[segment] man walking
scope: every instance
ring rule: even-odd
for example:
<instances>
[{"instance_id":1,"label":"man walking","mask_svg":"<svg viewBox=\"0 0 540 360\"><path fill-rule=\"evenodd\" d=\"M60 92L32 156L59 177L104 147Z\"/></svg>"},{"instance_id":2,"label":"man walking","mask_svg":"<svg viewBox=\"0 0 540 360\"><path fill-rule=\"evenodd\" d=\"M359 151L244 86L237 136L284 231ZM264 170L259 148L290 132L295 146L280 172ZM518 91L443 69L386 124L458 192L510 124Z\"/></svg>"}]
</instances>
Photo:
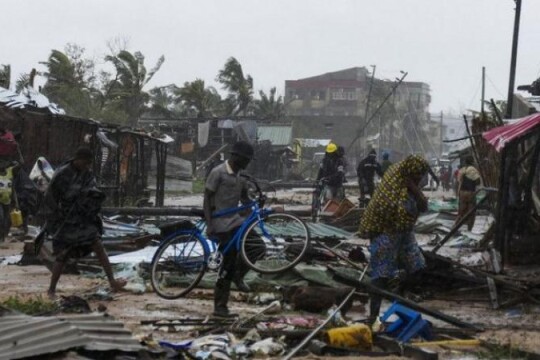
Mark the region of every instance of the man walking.
<instances>
[{"instance_id":1,"label":"man walking","mask_svg":"<svg viewBox=\"0 0 540 360\"><path fill-rule=\"evenodd\" d=\"M100 216L101 207L106 195L97 188L96 180L90 169L93 162L94 156L90 149L81 146L76 152L75 157L58 168L53 177L45 194L43 208L43 214L46 219L45 228L53 243L53 255L55 256L48 296L54 299L57 284L68 259L82 257L94 252L97 256L105 272L113 291L119 291L126 285L125 280L119 280L115 279L109 260L101 241L101 236L103 228Z\"/></svg>"},{"instance_id":2,"label":"man walking","mask_svg":"<svg viewBox=\"0 0 540 360\"><path fill-rule=\"evenodd\" d=\"M465 166L460 169L458 175L458 197L459 201L457 222L467 214L476 204L476 188L480 183L480 173L473 165L474 161L472 156L468 156L465 160ZM474 226L475 218L475 213L472 213L467 221L467 227L470 232Z\"/></svg>"},{"instance_id":3,"label":"man walking","mask_svg":"<svg viewBox=\"0 0 540 360\"><path fill-rule=\"evenodd\" d=\"M357 173L360 192L360 199L361 203L365 201L366 195L372 196L375 188L374 183L374 178L376 173L379 177L383 177L383 173L380 165L377 160L377 155L376 151L372 149L369 153L367 157L360 161L356 169Z\"/></svg>"},{"instance_id":4,"label":"man walking","mask_svg":"<svg viewBox=\"0 0 540 360\"><path fill-rule=\"evenodd\" d=\"M215 212L238 207L240 202L245 203L249 202L246 178L242 176L243 172L253 158L254 150L250 144L242 140L233 145L229 159L212 169L206 180L204 198L204 212L207 225L207 232L208 236L215 238L219 241L219 250L221 253L246 218L238 212L218 217L212 217ZM242 280L249 269L236 250L236 246L231 246L223 257L223 262L218 274L218 279L215 286L214 295L214 316L227 318L238 316L230 313L227 305L229 298L231 285L233 281L239 291L248 292L252 289Z\"/></svg>"}]
</instances>

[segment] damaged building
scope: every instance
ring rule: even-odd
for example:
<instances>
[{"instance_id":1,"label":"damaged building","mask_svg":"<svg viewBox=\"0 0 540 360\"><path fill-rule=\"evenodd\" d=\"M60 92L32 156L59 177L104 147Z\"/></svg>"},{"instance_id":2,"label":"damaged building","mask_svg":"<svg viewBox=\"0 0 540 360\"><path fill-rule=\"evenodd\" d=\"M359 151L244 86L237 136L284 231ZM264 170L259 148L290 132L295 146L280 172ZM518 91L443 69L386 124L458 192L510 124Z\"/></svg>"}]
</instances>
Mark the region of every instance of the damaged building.
<instances>
[{"instance_id":1,"label":"damaged building","mask_svg":"<svg viewBox=\"0 0 540 360\"><path fill-rule=\"evenodd\" d=\"M0 93L0 123L15 134L24 160L23 166L28 173L40 157L44 158L54 167L58 166L69 159L80 145L85 145L93 149L96 156L94 167L99 186L108 196L109 203L116 206L134 204L139 200L154 198L157 206L163 205L165 190L165 167L168 145L174 140L166 135L156 136L147 133L88 119L77 118L66 115L52 104L39 92L28 98L3 89Z\"/></svg>"}]
</instances>

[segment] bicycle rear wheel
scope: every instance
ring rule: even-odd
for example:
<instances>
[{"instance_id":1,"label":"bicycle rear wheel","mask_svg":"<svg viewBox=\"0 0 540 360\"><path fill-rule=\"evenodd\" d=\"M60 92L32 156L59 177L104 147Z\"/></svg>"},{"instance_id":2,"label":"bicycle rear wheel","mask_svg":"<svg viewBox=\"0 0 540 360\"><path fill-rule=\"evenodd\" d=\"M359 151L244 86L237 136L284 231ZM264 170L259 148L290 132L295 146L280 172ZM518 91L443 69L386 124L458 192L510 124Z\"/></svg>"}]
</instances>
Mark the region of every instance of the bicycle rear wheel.
<instances>
[{"instance_id":1,"label":"bicycle rear wheel","mask_svg":"<svg viewBox=\"0 0 540 360\"><path fill-rule=\"evenodd\" d=\"M206 248L200 240L192 234L180 234L171 237L163 242L158 248L152 260L151 267L151 283L154 290L160 297L167 299L176 299L186 295L199 283L206 269L206 261L208 256Z\"/></svg>"},{"instance_id":2,"label":"bicycle rear wheel","mask_svg":"<svg viewBox=\"0 0 540 360\"><path fill-rule=\"evenodd\" d=\"M253 221L247 228L242 238L241 245L241 255L246 264L252 269L260 273L270 274L279 273L292 268L300 261L308 248L310 243L310 238L309 229L303 221L294 215L283 213L274 213L266 216L260 220Z\"/></svg>"}]
</instances>

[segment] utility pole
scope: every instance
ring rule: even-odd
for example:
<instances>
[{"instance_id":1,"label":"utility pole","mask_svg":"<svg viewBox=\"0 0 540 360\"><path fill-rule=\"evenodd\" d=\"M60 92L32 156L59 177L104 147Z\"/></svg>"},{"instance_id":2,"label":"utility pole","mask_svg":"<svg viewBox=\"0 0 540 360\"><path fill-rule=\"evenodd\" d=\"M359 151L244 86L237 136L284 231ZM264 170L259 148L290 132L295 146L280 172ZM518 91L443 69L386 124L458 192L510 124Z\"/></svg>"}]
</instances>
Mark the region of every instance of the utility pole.
<instances>
[{"instance_id":1,"label":"utility pole","mask_svg":"<svg viewBox=\"0 0 540 360\"><path fill-rule=\"evenodd\" d=\"M371 115L362 128L357 131L357 135L351 142L347 148L351 148L364 132L364 131L372 120L373 120L374 116L378 114L379 110L383 107L390 96L394 93L397 88L403 81L408 74L409 73L401 71L403 77L395 79L398 80L394 84L389 92L383 100L382 102L377 108Z\"/></svg>"},{"instance_id":2,"label":"utility pole","mask_svg":"<svg viewBox=\"0 0 540 360\"><path fill-rule=\"evenodd\" d=\"M376 69L376 65L370 65L373 69L371 76L370 85L369 87L367 100L364 117L364 124L367 122L368 118L371 96ZM361 150L361 155L364 156L365 154L365 144L360 144ZM366 126L364 126L362 130L361 136L364 141L365 139L365 130Z\"/></svg>"},{"instance_id":3,"label":"utility pole","mask_svg":"<svg viewBox=\"0 0 540 360\"><path fill-rule=\"evenodd\" d=\"M511 58L510 72L508 94L506 111L505 118L512 118L513 99L513 95L515 83L515 74L517 58L517 54L519 34L520 17L522 0L515 0L516 5L515 14L513 36Z\"/></svg>"},{"instance_id":4,"label":"utility pole","mask_svg":"<svg viewBox=\"0 0 540 360\"><path fill-rule=\"evenodd\" d=\"M482 116L484 115L484 111L485 93L485 68L483 65L482 70L482 84L481 103L481 112Z\"/></svg>"},{"instance_id":5,"label":"utility pole","mask_svg":"<svg viewBox=\"0 0 540 360\"><path fill-rule=\"evenodd\" d=\"M440 146L439 157L442 157L443 151L443 134L444 130L443 119L443 111L441 111L440 116Z\"/></svg>"}]
</instances>

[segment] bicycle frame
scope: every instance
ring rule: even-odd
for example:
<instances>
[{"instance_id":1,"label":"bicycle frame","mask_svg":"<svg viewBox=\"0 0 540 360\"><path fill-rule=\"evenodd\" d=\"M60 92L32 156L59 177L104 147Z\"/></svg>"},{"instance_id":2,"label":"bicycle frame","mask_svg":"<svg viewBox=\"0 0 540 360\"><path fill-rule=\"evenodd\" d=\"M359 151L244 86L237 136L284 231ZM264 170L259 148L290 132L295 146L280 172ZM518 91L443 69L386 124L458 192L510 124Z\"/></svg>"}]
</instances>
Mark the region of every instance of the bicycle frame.
<instances>
[{"instance_id":1,"label":"bicycle frame","mask_svg":"<svg viewBox=\"0 0 540 360\"><path fill-rule=\"evenodd\" d=\"M319 222L320 213L325 202L326 198L326 185L323 179L317 182L316 187L313 193L312 197L312 204L311 208L312 214L312 220L315 222Z\"/></svg>"},{"instance_id":2,"label":"bicycle frame","mask_svg":"<svg viewBox=\"0 0 540 360\"><path fill-rule=\"evenodd\" d=\"M255 200L247 204L234 208L224 209L213 214L213 217L221 217L252 208L252 210L249 216L245 219L240 227L222 251L223 254L227 254L231 249L232 246L236 246L236 250L239 251L242 237L250 224L255 220L260 220L269 214L275 212L270 208L261 208L258 200ZM219 245L217 240L205 237L203 232L206 225L205 221L202 219L195 223L195 229L187 230L179 230L168 236L167 239L180 235L189 235L197 237L200 240L206 255L205 261L207 261L211 253L217 251ZM264 227L264 223L260 223L260 228L264 235L270 236Z\"/></svg>"}]
</instances>

